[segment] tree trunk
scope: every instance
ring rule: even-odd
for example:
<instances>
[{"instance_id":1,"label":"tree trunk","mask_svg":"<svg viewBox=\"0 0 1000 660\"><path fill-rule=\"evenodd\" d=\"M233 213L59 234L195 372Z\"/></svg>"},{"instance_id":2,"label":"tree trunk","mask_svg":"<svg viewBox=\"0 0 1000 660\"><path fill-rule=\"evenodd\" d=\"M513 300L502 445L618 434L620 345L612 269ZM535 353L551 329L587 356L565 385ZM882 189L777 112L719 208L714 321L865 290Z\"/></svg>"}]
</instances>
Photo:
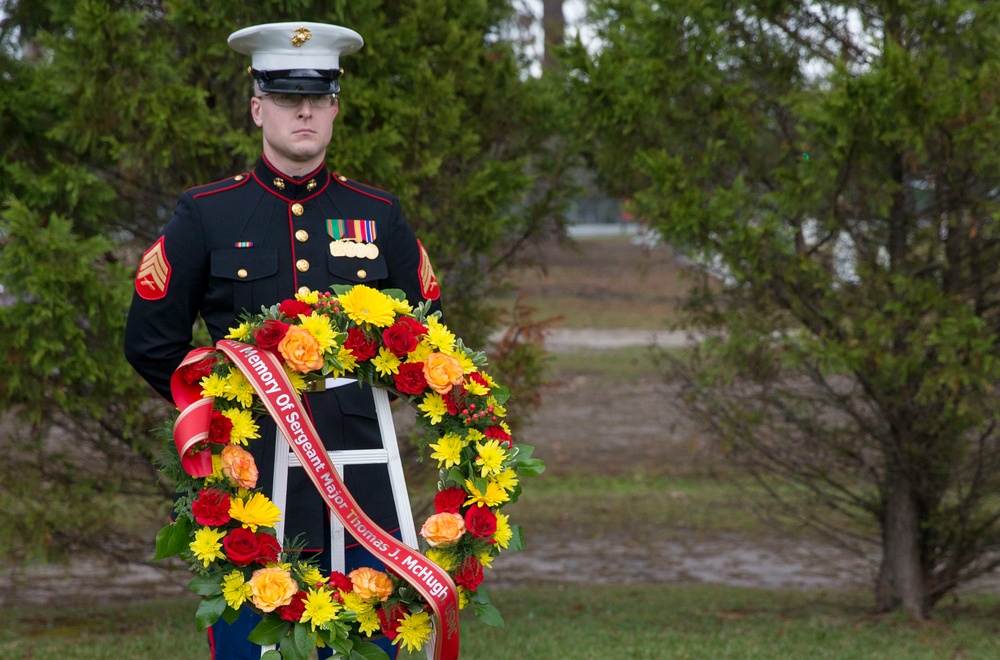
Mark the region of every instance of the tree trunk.
<instances>
[{"instance_id":1,"label":"tree trunk","mask_svg":"<svg viewBox=\"0 0 1000 660\"><path fill-rule=\"evenodd\" d=\"M917 502L912 483L901 469L893 467L888 476L888 495L882 523L883 543L883 557L879 572L876 590L876 606L878 612L891 612L902 606L913 619L921 620L927 618L929 610L925 596L925 585L920 552L920 525Z\"/></svg>"},{"instance_id":2,"label":"tree trunk","mask_svg":"<svg viewBox=\"0 0 1000 660\"><path fill-rule=\"evenodd\" d=\"M542 21L544 37L543 70L551 70L557 65L552 52L553 47L562 46L564 42L565 20L562 0L543 0L543 21Z\"/></svg>"}]
</instances>

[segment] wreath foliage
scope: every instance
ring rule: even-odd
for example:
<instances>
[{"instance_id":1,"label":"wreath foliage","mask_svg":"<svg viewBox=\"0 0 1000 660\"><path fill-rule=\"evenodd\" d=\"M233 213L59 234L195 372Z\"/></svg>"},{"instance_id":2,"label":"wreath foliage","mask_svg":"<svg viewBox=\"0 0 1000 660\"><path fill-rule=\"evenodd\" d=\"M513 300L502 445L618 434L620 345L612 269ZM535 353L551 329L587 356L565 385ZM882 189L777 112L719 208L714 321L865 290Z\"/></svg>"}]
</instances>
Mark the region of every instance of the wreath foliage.
<instances>
[{"instance_id":1,"label":"wreath foliage","mask_svg":"<svg viewBox=\"0 0 1000 660\"><path fill-rule=\"evenodd\" d=\"M299 395L315 380L346 376L390 391L416 408L421 454L428 450L439 471L435 511L421 526L420 552L447 571L458 587L460 609L472 603L478 618L489 625L504 625L483 584L483 571L500 552L524 548L523 532L501 510L521 496L521 478L542 473L544 463L532 456L532 447L514 443L504 418L509 392L486 373L486 355L466 347L425 304L413 308L401 291L359 286L333 286L333 293L311 291L242 318L226 337L276 354ZM195 574L188 587L203 597L195 617L200 630L222 618L232 623L246 607L264 617L249 638L257 644L279 646L272 658L306 658L316 646L328 646L346 657L362 650L367 658L385 654L365 639L380 633L413 652L429 641L432 629L426 601L404 578L364 567L348 574L322 572L313 561L302 558L295 543L274 537L280 511L256 486L257 468L244 446L259 439L257 418L268 413L245 378L223 353L217 351L178 370L185 383L200 385L202 397L215 397L208 439L190 451L211 450L214 472L203 479L186 474L175 451L161 463L161 471L177 481L175 520L157 534L155 559L180 556Z\"/></svg>"}]
</instances>

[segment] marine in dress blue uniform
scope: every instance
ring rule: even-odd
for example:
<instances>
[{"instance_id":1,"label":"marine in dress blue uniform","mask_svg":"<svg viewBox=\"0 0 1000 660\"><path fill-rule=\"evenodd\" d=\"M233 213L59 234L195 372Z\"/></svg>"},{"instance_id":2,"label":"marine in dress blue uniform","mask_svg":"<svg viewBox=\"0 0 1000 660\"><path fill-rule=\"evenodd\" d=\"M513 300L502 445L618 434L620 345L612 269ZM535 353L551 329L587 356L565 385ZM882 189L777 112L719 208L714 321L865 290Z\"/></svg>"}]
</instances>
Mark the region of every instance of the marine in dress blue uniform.
<instances>
[{"instance_id":1,"label":"marine in dress blue uniform","mask_svg":"<svg viewBox=\"0 0 1000 660\"><path fill-rule=\"evenodd\" d=\"M330 128L338 108L327 105L339 93L339 56L359 49L363 43L358 33L336 26L312 23L281 23L250 27L232 34L229 43L236 50L252 56L256 105L251 101L255 121L264 128L264 153L253 169L182 193L173 216L156 242L146 251L138 270L125 335L125 355L136 370L162 395L171 400L169 381L174 370L192 347L192 326L200 315L214 343L226 336L243 311L254 313L306 290L327 291L333 283L402 289L411 303L438 299L439 290L427 255L403 216L395 196L328 170L324 158ZM347 386L304 395L306 406L328 449L369 449L382 447L373 400L369 389ZM289 539L301 534L308 550L323 551L329 543L328 518L323 502L301 469L290 471L286 535ZM346 466L344 481L361 506L383 529L399 534L386 466ZM220 621L210 636L214 659L259 658L260 649L244 641L254 622L241 621L232 629ZM260 440L250 444L261 475L258 484L269 494L273 477L274 425L263 423ZM348 569L362 565L382 566L368 554L348 549Z\"/></svg>"}]
</instances>

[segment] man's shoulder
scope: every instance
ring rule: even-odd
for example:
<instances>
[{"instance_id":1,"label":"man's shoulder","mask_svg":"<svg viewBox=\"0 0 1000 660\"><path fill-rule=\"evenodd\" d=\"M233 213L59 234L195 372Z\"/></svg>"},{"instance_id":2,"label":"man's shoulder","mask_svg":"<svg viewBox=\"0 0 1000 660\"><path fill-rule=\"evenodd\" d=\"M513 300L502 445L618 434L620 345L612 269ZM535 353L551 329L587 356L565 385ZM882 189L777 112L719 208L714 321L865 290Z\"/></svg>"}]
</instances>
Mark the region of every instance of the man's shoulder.
<instances>
[{"instance_id":1,"label":"man's shoulder","mask_svg":"<svg viewBox=\"0 0 1000 660\"><path fill-rule=\"evenodd\" d=\"M332 174L332 184L338 192L347 195L352 195L371 200L392 206L397 205L398 201L396 197L387 191L353 180L342 174L336 172Z\"/></svg>"},{"instance_id":2,"label":"man's shoulder","mask_svg":"<svg viewBox=\"0 0 1000 660\"><path fill-rule=\"evenodd\" d=\"M244 187L251 179L250 173L243 172L214 182L200 185L189 188L184 194L194 199L198 199L223 193L239 190Z\"/></svg>"}]
</instances>

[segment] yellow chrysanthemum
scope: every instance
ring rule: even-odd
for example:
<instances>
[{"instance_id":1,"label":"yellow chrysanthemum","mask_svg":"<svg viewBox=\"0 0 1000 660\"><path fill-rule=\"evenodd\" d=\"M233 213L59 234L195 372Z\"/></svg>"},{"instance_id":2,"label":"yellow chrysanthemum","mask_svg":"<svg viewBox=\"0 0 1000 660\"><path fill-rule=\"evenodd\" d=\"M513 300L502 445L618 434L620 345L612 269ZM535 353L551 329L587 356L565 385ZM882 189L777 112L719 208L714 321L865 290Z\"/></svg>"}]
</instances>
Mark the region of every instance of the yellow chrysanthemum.
<instances>
[{"instance_id":1,"label":"yellow chrysanthemum","mask_svg":"<svg viewBox=\"0 0 1000 660\"><path fill-rule=\"evenodd\" d=\"M492 478L492 481L509 493L514 491L519 482L516 472L513 469L507 468Z\"/></svg>"},{"instance_id":2,"label":"yellow chrysanthemum","mask_svg":"<svg viewBox=\"0 0 1000 660\"><path fill-rule=\"evenodd\" d=\"M222 550L222 545L221 540L226 534L226 532L207 527L203 527L195 532L194 539L189 545L190 549L198 560L202 561L204 567L206 567L213 561L217 559L225 559L225 554Z\"/></svg>"},{"instance_id":3,"label":"yellow chrysanthemum","mask_svg":"<svg viewBox=\"0 0 1000 660\"><path fill-rule=\"evenodd\" d=\"M406 361L408 363L417 363L424 362L429 355L435 352L434 347L427 343L426 340L422 340L414 350L407 354Z\"/></svg>"},{"instance_id":4,"label":"yellow chrysanthemum","mask_svg":"<svg viewBox=\"0 0 1000 660\"><path fill-rule=\"evenodd\" d=\"M510 499L509 494L495 482L487 482L485 492L480 492L472 481L467 479L464 483L469 496L465 503L467 505L487 506L492 507L497 506Z\"/></svg>"},{"instance_id":5,"label":"yellow chrysanthemum","mask_svg":"<svg viewBox=\"0 0 1000 660\"><path fill-rule=\"evenodd\" d=\"M402 315L409 314L413 309L412 305L408 304L410 303L404 299L391 298L394 305L394 309L397 315Z\"/></svg>"},{"instance_id":6,"label":"yellow chrysanthemum","mask_svg":"<svg viewBox=\"0 0 1000 660\"><path fill-rule=\"evenodd\" d=\"M458 598L458 603L459 611L463 609L469 604L470 600L466 589L460 585L457 586Z\"/></svg>"},{"instance_id":7,"label":"yellow chrysanthemum","mask_svg":"<svg viewBox=\"0 0 1000 660\"><path fill-rule=\"evenodd\" d=\"M490 550L485 550L475 555L480 564L485 568L492 568L492 563L494 556Z\"/></svg>"},{"instance_id":8,"label":"yellow chrysanthemum","mask_svg":"<svg viewBox=\"0 0 1000 660\"><path fill-rule=\"evenodd\" d=\"M437 443L433 443L428 446L435 451L430 456L438 461L438 467L450 468L457 465L461 462L461 452L465 445L461 437L454 433L449 432L442 436Z\"/></svg>"},{"instance_id":9,"label":"yellow chrysanthemum","mask_svg":"<svg viewBox=\"0 0 1000 660\"><path fill-rule=\"evenodd\" d=\"M377 356L371 360L378 373L383 376L387 376L398 373L401 362L399 358L392 353L388 348L381 347Z\"/></svg>"},{"instance_id":10,"label":"yellow chrysanthemum","mask_svg":"<svg viewBox=\"0 0 1000 660\"><path fill-rule=\"evenodd\" d=\"M346 374L355 372L358 366L357 360L353 353L347 348L342 346L339 350L337 356L338 361L342 364L342 369L335 369L333 372L334 377L340 377Z\"/></svg>"},{"instance_id":11,"label":"yellow chrysanthemum","mask_svg":"<svg viewBox=\"0 0 1000 660\"><path fill-rule=\"evenodd\" d=\"M474 380L470 380L465 384L466 390L471 396L485 396L489 391L486 386Z\"/></svg>"},{"instance_id":12,"label":"yellow chrysanthemum","mask_svg":"<svg viewBox=\"0 0 1000 660\"><path fill-rule=\"evenodd\" d=\"M507 549L510 541L513 537L513 533L509 523L509 516L501 513L496 513L497 524L496 531L493 536L496 546L502 549Z\"/></svg>"},{"instance_id":13,"label":"yellow chrysanthemum","mask_svg":"<svg viewBox=\"0 0 1000 660\"><path fill-rule=\"evenodd\" d=\"M364 613L373 611L374 607L373 603L368 602L356 593L352 591L342 592L343 598L343 604L345 608L356 613L359 617Z\"/></svg>"},{"instance_id":14,"label":"yellow chrysanthemum","mask_svg":"<svg viewBox=\"0 0 1000 660\"><path fill-rule=\"evenodd\" d=\"M258 526L273 527L281 518L281 510L262 493L255 493L249 499L233 498L230 508L229 513L232 518L242 523L242 526L256 533Z\"/></svg>"},{"instance_id":15,"label":"yellow chrysanthemum","mask_svg":"<svg viewBox=\"0 0 1000 660\"><path fill-rule=\"evenodd\" d=\"M468 374L474 372L477 368L471 357L465 351L457 351L452 355L458 360L464 374Z\"/></svg>"},{"instance_id":16,"label":"yellow chrysanthemum","mask_svg":"<svg viewBox=\"0 0 1000 660\"><path fill-rule=\"evenodd\" d=\"M435 425L441 422L444 415L447 414L447 407L441 395L436 393L432 393L427 395L421 403L416 407L424 413L424 417L429 418L431 425Z\"/></svg>"},{"instance_id":17,"label":"yellow chrysanthemum","mask_svg":"<svg viewBox=\"0 0 1000 660\"><path fill-rule=\"evenodd\" d=\"M326 582L327 578L325 578L320 570L315 566L307 564L301 564L297 566L299 577L305 584L314 586Z\"/></svg>"},{"instance_id":18,"label":"yellow chrysanthemum","mask_svg":"<svg viewBox=\"0 0 1000 660\"><path fill-rule=\"evenodd\" d=\"M425 553L426 557L446 571L452 571L458 567L458 560L451 548L431 547Z\"/></svg>"},{"instance_id":19,"label":"yellow chrysanthemum","mask_svg":"<svg viewBox=\"0 0 1000 660\"><path fill-rule=\"evenodd\" d=\"M249 410L231 409L221 412L221 414L230 419L233 425L230 437L230 442L236 444L247 445L249 439L259 439L259 426L254 423L252 415Z\"/></svg>"},{"instance_id":20,"label":"yellow chrysanthemum","mask_svg":"<svg viewBox=\"0 0 1000 660\"><path fill-rule=\"evenodd\" d=\"M378 327L386 327L393 324L395 317L395 305L392 298L377 290L365 285L356 285L348 292L339 296L341 307L351 320L359 324L368 324Z\"/></svg>"},{"instance_id":21,"label":"yellow chrysanthemum","mask_svg":"<svg viewBox=\"0 0 1000 660\"><path fill-rule=\"evenodd\" d=\"M496 383L494 379L487 373L484 371L479 372L487 382L487 384L491 389L496 387Z\"/></svg>"},{"instance_id":22,"label":"yellow chrysanthemum","mask_svg":"<svg viewBox=\"0 0 1000 660\"><path fill-rule=\"evenodd\" d=\"M301 393L306 388L307 384L304 374L291 369L285 364L283 364L283 369L297 393Z\"/></svg>"},{"instance_id":23,"label":"yellow chrysanthemum","mask_svg":"<svg viewBox=\"0 0 1000 660\"><path fill-rule=\"evenodd\" d=\"M236 400L239 404L245 408L249 408L253 402L254 391L252 386L240 372L234 369L230 373L226 380L223 390L223 397L228 400Z\"/></svg>"},{"instance_id":24,"label":"yellow chrysanthemum","mask_svg":"<svg viewBox=\"0 0 1000 660\"><path fill-rule=\"evenodd\" d=\"M487 401L487 405L493 405L493 415L499 418L506 417L506 410L505 406L497 403L495 397L488 397ZM505 429L508 433L509 433L509 429Z\"/></svg>"},{"instance_id":25,"label":"yellow chrysanthemum","mask_svg":"<svg viewBox=\"0 0 1000 660\"><path fill-rule=\"evenodd\" d=\"M305 293L296 293L295 299L300 301L309 305L316 305L319 300L319 292L317 291L311 290Z\"/></svg>"},{"instance_id":26,"label":"yellow chrysanthemum","mask_svg":"<svg viewBox=\"0 0 1000 660\"><path fill-rule=\"evenodd\" d=\"M447 327L440 323L437 317L429 317L427 320L428 333L425 341L442 352L450 354L455 345L456 337Z\"/></svg>"},{"instance_id":27,"label":"yellow chrysanthemum","mask_svg":"<svg viewBox=\"0 0 1000 660\"><path fill-rule=\"evenodd\" d=\"M480 476L485 477L500 473L503 467L503 462L506 457L506 451L502 448L497 440L492 439L484 443L476 443L476 449L478 454L475 460L475 464L480 467Z\"/></svg>"},{"instance_id":28,"label":"yellow chrysanthemum","mask_svg":"<svg viewBox=\"0 0 1000 660\"><path fill-rule=\"evenodd\" d=\"M229 328L229 334L224 338L244 342L251 336L252 328L250 324L244 322L235 328Z\"/></svg>"},{"instance_id":29,"label":"yellow chrysanthemum","mask_svg":"<svg viewBox=\"0 0 1000 660\"><path fill-rule=\"evenodd\" d=\"M466 444L478 442L486 437L482 432L476 429L468 429L466 432Z\"/></svg>"},{"instance_id":30,"label":"yellow chrysanthemum","mask_svg":"<svg viewBox=\"0 0 1000 660\"><path fill-rule=\"evenodd\" d=\"M314 312L311 316L302 317L300 324L302 328L308 331L316 340L320 347L321 353L326 353L331 351L337 344L337 332L333 327L328 317Z\"/></svg>"},{"instance_id":31,"label":"yellow chrysanthemum","mask_svg":"<svg viewBox=\"0 0 1000 660\"><path fill-rule=\"evenodd\" d=\"M317 628L335 619L340 609L340 605L332 600L332 592L326 589L309 589L308 593L304 600L304 610L299 622L310 623L313 632Z\"/></svg>"},{"instance_id":32,"label":"yellow chrysanthemum","mask_svg":"<svg viewBox=\"0 0 1000 660\"><path fill-rule=\"evenodd\" d=\"M373 608L372 610L358 614L357 622L359 626L359 632L369 637L373 634L381 631L381 625L377 614Z\"/></svg>"},{"instance_id":33,"label":"yellow chrysanthemum","mask_svg":"<svg viewBox=\"0 0 1000 660\"><path fill-rule=\"evenodd\" d=\"M224 395L227 379L217 374L213 373L200 379L199 383L202 388L202 397L220 397Z\"/></svg>"},{"instance_id":34,"label":"yellow chrysanthemum","mask_svg":"<svg viewBox=\"0 0 1000 660\"><path fill-rule=\"evenodd\" d=\"M422 611L414 613L410 613L404 617L397 627L397 636L393 641L394 645L398 644L410 651L419 651L430 638L432 631L430 616L427 612Z\"/></svg>"},{"instance_id":35,"label":"yellow chrysanthemum","mask_svg":"<svg viewBox=\"0 0 1000 660\"><path fill-rule=\"evenodd\" d=\"M252 588L245 580L243 573L239 570L235 570L224 577L221 585L223 595L227 603L232 609L237 610L252 596Z\"/></svg>"}]
</instances>

